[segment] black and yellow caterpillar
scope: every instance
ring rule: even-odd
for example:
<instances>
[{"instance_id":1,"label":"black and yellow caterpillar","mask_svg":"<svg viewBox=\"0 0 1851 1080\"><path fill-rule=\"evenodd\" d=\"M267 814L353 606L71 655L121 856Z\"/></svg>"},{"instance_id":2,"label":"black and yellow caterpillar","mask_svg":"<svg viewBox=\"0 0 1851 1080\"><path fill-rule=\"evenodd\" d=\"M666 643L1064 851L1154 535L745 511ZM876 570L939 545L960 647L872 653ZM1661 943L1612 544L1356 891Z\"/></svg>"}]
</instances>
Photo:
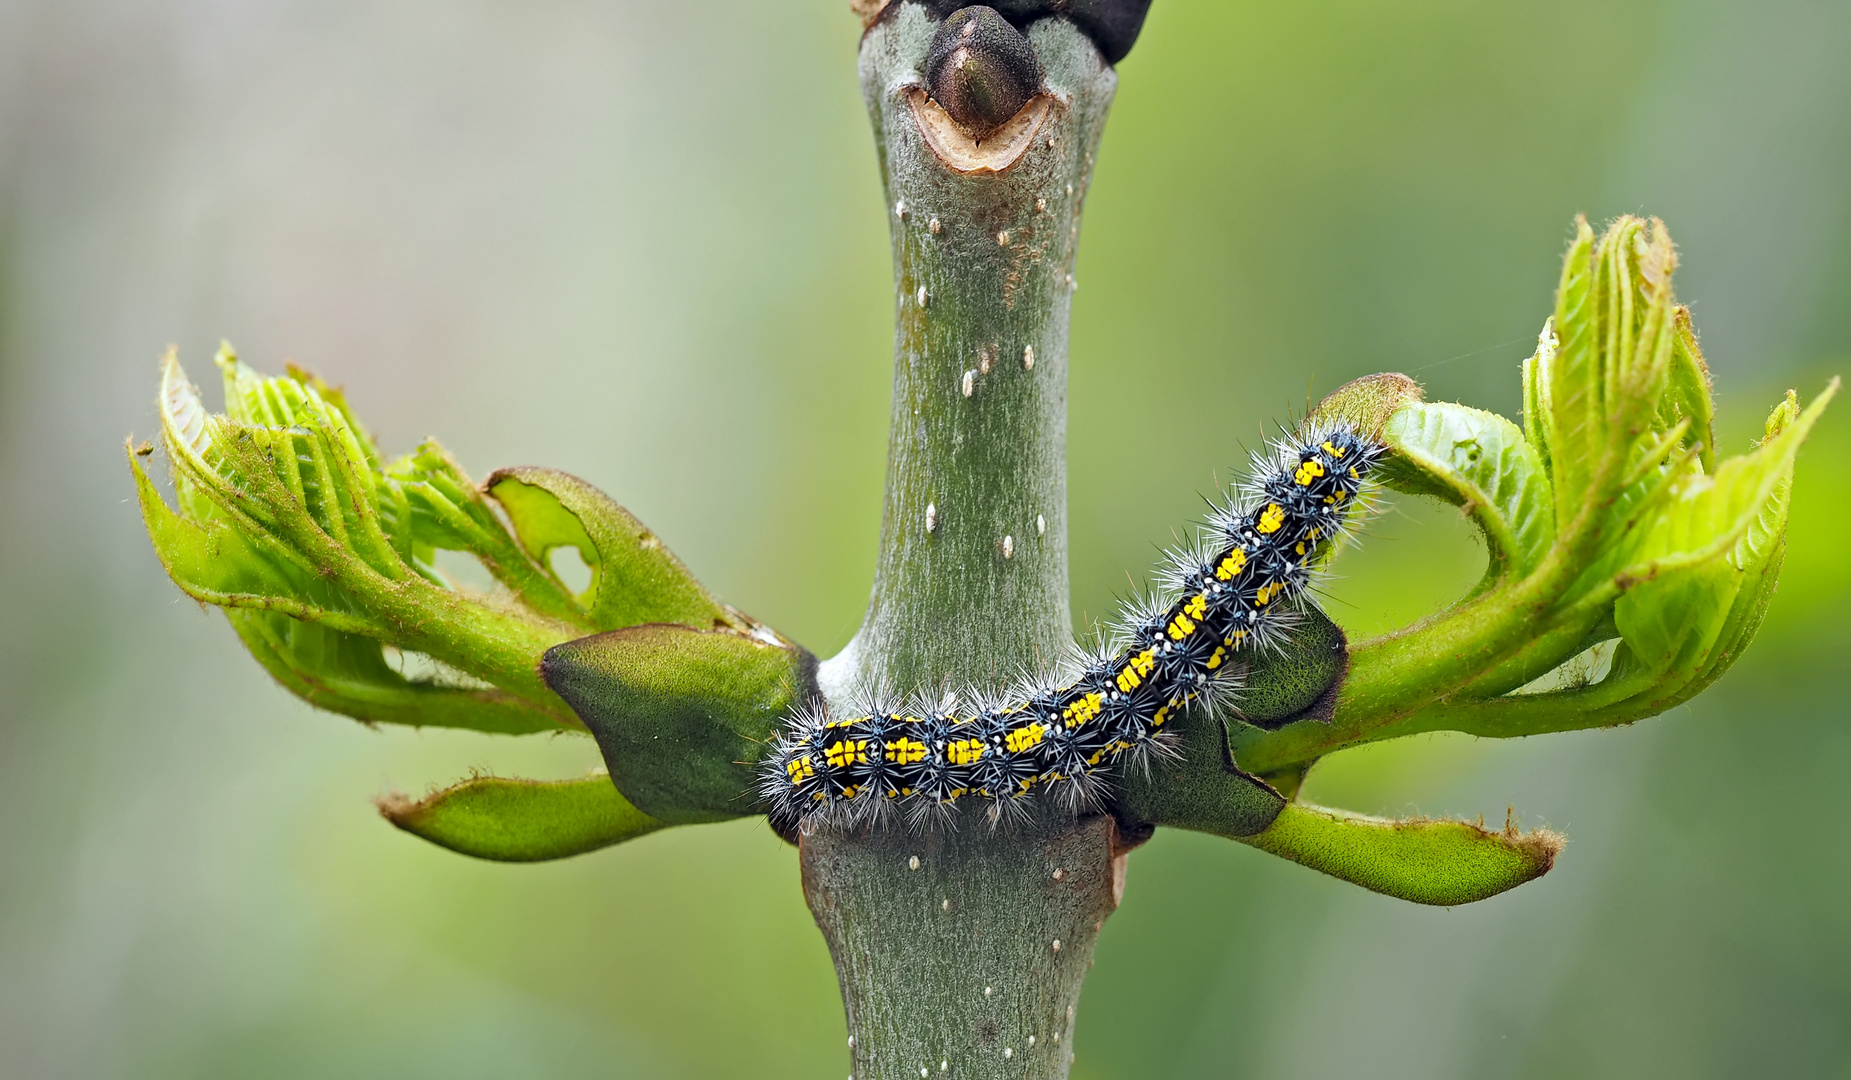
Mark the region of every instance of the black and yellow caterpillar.
<instances>
[{"instance_id":1,"label":"black and yellow caterpillar","mask_svg":"<svg viewBox=\"0 0 1851 1080\"><path fill-rule=\"evenodd\" d=\"M1243 651L1267 645L1289 624L1291 603L1308 587L1321 549L1342 530L1384 448L1343 423L1308 432L1279 446L1277 460L1258 472L1248 500L1233 501L1210 516L1200 548L1175 554L1165 580L1174 601L1129 618L1118 628L1116 644L1062 678L1038 680L1003 698L960 708L955 698L896 707L876 706L838 717L808 709L793 717L766 759L760 788L775 821L800 827L822 820L856 820L898 807L918 820L969 795L992 799L992 818L1025 808L1037 789L1059 796L1069 809L1099 803L1108 769L1168 750L1168 724L1191 704L1235 704Z\"/></svg>"}]
</instances>

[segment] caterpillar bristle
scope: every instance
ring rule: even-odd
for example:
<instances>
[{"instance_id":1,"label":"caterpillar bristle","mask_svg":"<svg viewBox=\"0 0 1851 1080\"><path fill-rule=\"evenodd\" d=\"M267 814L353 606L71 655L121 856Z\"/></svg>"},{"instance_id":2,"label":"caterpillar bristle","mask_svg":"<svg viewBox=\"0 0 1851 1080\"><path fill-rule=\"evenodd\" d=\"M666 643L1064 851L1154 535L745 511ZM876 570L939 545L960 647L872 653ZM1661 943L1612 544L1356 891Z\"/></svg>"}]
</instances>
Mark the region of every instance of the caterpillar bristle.
<instances>
[{"instance_id":1,"label":"caterpillar bristle","mask_svg":"<svg viewBox=\"0 0 1851 1080\"><path fill-rule=\"evenodd\" d=\"M1285 647L1320 568L1334 547L1351 541L1354 520L1369 509L1367 474L1387 450L1342 422L1306 428L1255 453L1253 475L1233 493L1214 499L1196 538L1169 551L1156 573L1157 589L1123 599L1118 618L1090 649L1075 646L1046 672L1017 672L1002 692L946 686L937 693L900 698L877 686L858 698L862 706L837 717L812 706L793 711L766 759L759 790L776 827L806 832L820 826L862 827L897 818L916 829L955 828L964 800L978 800L990 829L1010 828L1047 803L1068 814L1098 810L1109 803L1116 775L1147 775L1154 761L1176 759L1182 754L1173 721L1185 715L1238 719L1241 683L1252 656Z\"/></svg>"}]
</instances>

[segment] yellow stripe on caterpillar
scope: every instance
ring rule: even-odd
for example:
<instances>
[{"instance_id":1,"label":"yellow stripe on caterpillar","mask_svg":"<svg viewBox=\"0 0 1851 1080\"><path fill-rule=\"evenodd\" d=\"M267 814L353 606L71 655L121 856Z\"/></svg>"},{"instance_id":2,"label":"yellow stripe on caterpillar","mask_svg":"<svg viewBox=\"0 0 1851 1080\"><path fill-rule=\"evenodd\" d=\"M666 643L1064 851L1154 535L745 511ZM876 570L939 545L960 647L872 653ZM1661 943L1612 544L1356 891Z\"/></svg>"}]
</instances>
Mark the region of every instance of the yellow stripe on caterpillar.
<instances>
[{"instance_id":1,"label":"yellow stripe on caterpillar","mask_svg":"<svg viewBox=\"0 0 1851 1080\"><path fill-rule=\"evenodd\" d=\"M1154 652L1148 648L1128 658L1124 668L1116 675L1115 683L1121 692L1128 693L1140 686L1155 666Z\"/></svg>"},{"instance_id":2,"label":"yellow stripe on caterpillar","mask_svg":"<svg viewBox=\"0 0 1851 1080\"><path fill-rule=\"evenodd\" d=\"M976 763L983 756L987 746L983 741L973 738L950 741L946 749L948 759L953 765L962 766Z\"/></svg>"},{"instance_id":3,"label":"yellow stripe on caterpillar","mask_svg":"<svg viewBox=\"0 0 1851 1080\"><path fill-rule=\"evenodd\" d=\"M854 764L869 764L866 749L870 739L843 739L825 748L824 753L826 762L833 768L842 768Z\"/></svg>"},{"instance_id":4,"label":"yellow stripe on caterpillar","mask_svg":"<svg viewBox=\"0 0 1851 1080\"><path fill-rule=\"evenodd\" d=\"M1013 754L1024 752L1037 746L1042 742L1047 730L1046 725L1036 722L1011 730L1005 735L1004 744L1007 751Z\"/></svg>"},{"instance_id":5,"label":"yellow stripe on caterpillar","mask_svg":"<svg viewBox=\"0 0 1851 1080\"><path fill-rule=\"evenodd\" d=\"M1102 709L1103 695L1097 691L1086 694L1063 709L1062 717L1065 727L1069 729L1081 726L1098 716Z\"/></svg>"},{"instance_id":6,"label":"yellow stripe on caterpillar","mask_svg":"<svg viewBox=\"0 0 1851 1080\"><path fill-rule=\"evenodd\" d=\"M1223 558L1216 568L1215 575L1218 579L1225 582L1231 580L1239 575L1245 567L1247 560L1247 555L1241 547L1233 547Z\"/></svg>"}]
</instances>

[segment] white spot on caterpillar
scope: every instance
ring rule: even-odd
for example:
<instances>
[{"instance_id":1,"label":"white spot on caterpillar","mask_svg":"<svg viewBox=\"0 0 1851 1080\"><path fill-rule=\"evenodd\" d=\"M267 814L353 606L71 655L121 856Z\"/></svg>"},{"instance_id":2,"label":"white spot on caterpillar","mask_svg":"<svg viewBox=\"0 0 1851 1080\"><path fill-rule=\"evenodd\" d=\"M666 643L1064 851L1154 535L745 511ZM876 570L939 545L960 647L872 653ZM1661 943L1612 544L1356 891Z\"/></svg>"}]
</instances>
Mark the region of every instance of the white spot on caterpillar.
<instances>
[{"instance_id":1,"label":"white spot on caterpillar","mask_svg":"<svg viewBox=\"0 0 1851 1080\"><path fill-rule=\"evenodd\" d=\"M918 287L916 294L916 301L919 307L923 308L927 306L929 298L928 290L922 285Z\"/></svg>"},{"instance_id":2,"label":"white spot on caterpillar","mask_svg":"<svg viewBox=\"0 0 1851 1080\"><path fill-rule=\"evenodd\" d=\"M1056 1030L1052 1035L1052 1041L1057 1044L1059 1043L1061 1035L1060 1031Z\"/></svg>"},{"instance_id":3,"label":"white spot on caterpillar","mask_svg":"<svg viewBox=\"0 0 1851 1080\"><path fill-rule=\"evenodd\" d=\"M963 374L961 382L961 391L963 396L968 398L973 396L975 388L975 380L977 373L974 369L968 370Z\"/></svg>"},{"instance_id":4,"label":"white spot on caterpillar","mask_svg":"<svg viewBox=\"0 0 1851 1080\"><path fill-rule=\"evenodd\" d=\"M1074 194L1074 186L1069 182L1066 186L1066 194L1070 199Z\"/></svg>"},{"instance_id":5,"label":"white spot on caterpillar","mask_svg":"<svg viewBox=\"0 0 1851 1080\"><path fill-rule=\"evenodd\" d=\"M935 503L929 502L926 509L925 520L925 528L928 533L935 531L937 520L937 514Z\"/></svg>"},{"instance_id":6,"label":"white spot on caterpillar","mask_svg":"<svg viewBox=\"0 0 1851 1080\"><path fill-rule=\"evenodd\" d=\"M1036 1036L1031 1034L1027 1040L1027 1044L1031 1049L1036 1043Z\"/></svg>"},{"instance_id":7,"label":"white spot on caterpillar","mask_svg":"<svg viewBox=\"0 0 1851 1080\"><path fill-rule=\"evenodd\" d=\"M1034 362L1034 352L1031 344L1024 347L1023 358L1023 365L1025 370L1032 370Z\"/></svg>"},{"instance_id":8,"label":"white spot on caterpillar","mask_svg":"<svg viewBox=\"0 0 1851 1080\"><path fill-rule=\"evenodd\" d=\"M1053 880L1058 881L1063 880L1066 875L1064 868L1057 868L1053 871L1052 876Z\"/></svg>"},{"instance_id":9,"label":"white spot on caterpillar","mask_svg":"<svg viewBox=\"0 0 1851 1080\"><path fill-rule=\"evenodd\" d=\"M928 1067L922 1066L919 1071L920 1076L923 1078L929 1077L930 1072Z\"/></svg>"},{"instance_id":10,"label":"white spot on caterpillar","mask_svg":"<svg viewBox=\"0 0 1851 1080\"><path fill-rule=\"evenodd\" d=\"M942 901L941 909L946 912L950 911L951 903L948 897Z\"/></svg>"},{"instance_id":11,"label":"white spot on caterpillar","mask_svg":"<svg viewBox=\"0 0 1851 1080\"><path fill-rule=\"evenodd\" d=\"M1055 938L1052 942L1052 951L1058 953L1061 949L1061 941Z\"/></svg>"},{"instance_id":12,"label":"white spot on caterpillar","mask_svg":"<svg viewBox=\"0 0 1851 1080\"><path fill-rule=\"evenodd\" d=\"M1070 291L1077 292L1077 282L1073 274L1070 273L1066 275L1065 282Z\"/></svg>"},{"instance_id":13,"label":"white spot on caterpillar","mask_svg":"<svg viewBox=\"0 0 1851 1080\"><path fill-rule=\"evenodd\" d=\"M992 996L994 991L993 986L986 986L984 989L984 994L986 998Z\"/></svg>"},{"instance_id":14,"label":"white spot on caterpillar","mask_svg":"<svg viewBox=\"0 0 1851 1080\"><path fill-rule=\"evenodd\" d=\"M853 1048L856 1044L855 1036L851 1034L847 1039L848 1047Z\"/></svg>"},{"instance_id":15,"label":"white spot on caterpillar","mask_svg":"<svg viewBox=\"0 0 1851 1080\"><path fill-rule=\"evenodd\" d=\"M997 243L1001 246L1008 247L1010 240L1010 236L1008 230L1001 230L996 235Z\"/></svg>"},{"instance_id":16,"label":"white spot on caterpillar","mask_svg":"<svg viewBox=\"0 0 1851 1080\"><path fill-rule=\"evenodd\" d=\"M942 1073L948 1072L948 1061L944 1060L941 1060L940 1071Z\"/></svg>"},{"instance_id":17,"label":"white spot on caterpillar","mask_svg":"<svg viewBox=\"0 0 1851 1080\"><path fill-rule=\"evenodd\" d=\"M1036 522L1037 536L1041 536L1045 535L1046 527L1045 516L1037 514ZM1064 871L1057 870L1055 876L1057 880L1061 877Z\"/></svg>"},{"instance_id":18,"label":"white spot on caterpillar","mask_svg":"<svg viewBox=\"0 0 1851 1080\"><path fill-rule=\"evenodd\" d=\"M1006 1060L1013 1058L1014 1050L1010 1047L1004 1047L1003 1056Z\"/></svg>"},{"instance_id":19,"label":"white spot on caterpillar","mask_svg":"<svg viewBox=\"0 0 1851 1080\"><path fill-rule=\"evenodd\" d=\"M1035 201L1035 211L1038 213L1042 213L1046 211L1046 202L1045 198L1038 197Z\"/></svg>"},{"instance_id":20,"label":"white spot on caterpillar","mask_svg":"<svg viewBox=\"0 0 1851 1080\"><path fill-rule=\"evenodd\" d=\"M904 199L901 199L896 202L894 211L897 218L901 220L905 219L907 212Z\"/></svg>"},{"instance_id":21,"label":"white spot on caterpillar","mask_svg":"<svg viewBox=\"0 0 1851 1080\"><path fill-rule=\"evenodd\" d=\"M939 219L935 216L929 219L928 225L929 231L934 235L939 235L942 231L942 225Z\"/></svg>"},{"instance_id":22,"label":"white spot on caterpillar","mask_svg":"<svg viewBox=\"0 0 1851 1080\"><path fill-rule=\"evenodd\" d=\"M1006 535L1003 540L1002 545L1002 550L1003 556L1006 560L1012 559L1014 551L1014 543L1012 535Z\"/></svg>"},{"instance_id":23,"label":"white spot on caterpillar","mask_svg":"<svg viewBox=\"0 0 1851 1080\"><path fill-rule=\"evenodd\" d=\"M915 855L909 858L908 863L909 869L913 871L919 871L921 863L919 857Z\"/></svg>"}]
</instances>

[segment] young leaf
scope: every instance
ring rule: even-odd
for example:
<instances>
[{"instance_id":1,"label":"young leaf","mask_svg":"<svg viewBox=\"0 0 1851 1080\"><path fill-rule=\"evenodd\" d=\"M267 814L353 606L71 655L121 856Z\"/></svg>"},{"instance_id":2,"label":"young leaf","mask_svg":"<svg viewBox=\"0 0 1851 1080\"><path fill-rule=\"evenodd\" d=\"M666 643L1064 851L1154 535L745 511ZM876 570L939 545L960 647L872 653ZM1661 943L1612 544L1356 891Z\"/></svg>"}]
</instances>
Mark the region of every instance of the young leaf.
<instances>
[{"instance_id":1,"label":"young leaf","mask_svg":"<svg viewBox=\"0 0 1851 1080\"><path fill-rule=\"evenodd\" d=\"M168 507L132 450L128 456L143 518L157 555L176 585L196 600L221 606L273 610L358 633L373 629L375 624L363 614L356 613L328 583L309 574L273 541L237 529L214 514L198 520L180 515Z\"/></svg>"},{"instance_id":2,"label":"young leaf","mask_svg":"<svg viewBox=\"0 0 1851 1080\"><path fill-rule=\"evenodd\" d=\"M1521 576L1533 571L1550 549L1555 539L1555 521L1548 481L1541 459L1516 425L1495 414L1454 404L1410 404L1396 411L1383 429L1383 439L1395 452L1383 469L1386 482L1397 490L1433 496L1465 509L1484 535L1490 558L1488 578L1495 580L1512 573Z\"/></svg>"},{"instance_id":3,"label":"young leaf","mask_svg":"<svg viewBox=\"0 0 1851 1080\"><path fill-rule=\"evenodd\" d=\"M1659 405L1659 425L1667 430L1681 420L1689 420L1691 435L1699 449L1699 461L1705 473L1713 473L1716 467L1713 427L1712 379L1699 346L1688 307L1680 305L1675 308L1675 339L1666 391Z\"/></svg>"},{"instance_id":4,"label":"young leaf","mask_svg":"<svg viewBox=\"0 0 1851 1080\"><path fill-rule=\"evenodd\" d=\"M378 799L379 812L397 827L447 849L487 860L506 862L533 862L569 857L630 840L665 827L665 823L646 816L629 804L603 775L579 780L543 782L478 776L417 801L398 794Z\"/></svg>"},{"instance_id":5,"label":"young leaf","mask_svg":"<svg viewBox=\"0 0 1851 1080\"><path fill-rule=\"evenodd\" d=\"M1549 872L1565 841L1557 834L1545 829L1520 834L1510 824L1500 833L1467 822L1420 819L1392 821L1298 803L1287 805L1267 830L1242 839L1247 844L1373 891L1422 904L1450 906L1486 899Z\"/></svg>"},{"instance_id":6,"label":"young leaf","mask_svg":"<svg viewBox=\"0 0 1851 1080\"><path fill-rule=\"evenodd\" d=\"M1774 535L1768 523L1785 517L1785 493L1790 486L1795 455L1815 422L1838 389L1836 379L1801 412L1791 394L1769 420L1769 436L1751 453L1724 461L1713 478L1699 474L1686 474L1675 483L1666 506L1653 520L1632 564L1624 572L1622 584L1650 579L1669 571L1729 555L1739 560L1760 555ZM1756 537L1750 547L1737 549L1752 536Z\"/></svg>"},{"instance_id":7,"label":"young leaf","mask_svg":"<svg viewBox=\"0 0 1851 1080\"><path fill-rule=\"evenodd\" d=\"M1565 527L1580 509L1592 480L1591 470L1603 449L1604 434L1599 396L1600 374L1593 281L1594 235L1585 218L1576 217L1576 235L1565 257L1552 321L1556 346L1547 364L1538 364L1538 400L1547 404L1547 444L1553 469L1556 520Z\"/></svg>"},{"instance_id":8,"label":"young leaf","mask_svg":"<svg viewBox=\"0 0 1851 1080\"><path fill-rule=\"evenodd\" d=\"M1741 633L1750 622L1757 623L1772 583L1764 580L1784 535L1794 462L1799 446L1838 387L1836 380L1802 412L1792 394L1769 416L1768 436L1754 452L1725 461L1713 479L1696 473L1680 483L1641 546L1638 560L1622 577L1621 585L1631 584L1615 603L1615 622L1634 659L1653 672L1675 672L1678 687L1705 673L1704 684L1718 676L1742 646Z\"/></svg>"},{"instance_id":9,"label":"young leaf","mask_svg":"<svg viewBox=\"0 0 1851 1080\"><path fill-rule=\"evenodd\" d=\"M231 609L225 615L251 654L281 685L311 705L371 723L461 728L493 733L516 734L581 729L568 711L548 712L519 697L492 686L446 685L433 678L409 679L389 664L381 641L271 611Z\"/></svg>"},{"instance_id":10,"label":"young leaf","mask_svg":"<svg viewBox=\"0 0 1851 1080\"><path fill-rule=\"evenodd\" d=\"M386 467L336 391L296 369L286 379L258 376L224 348L216 359L226 381L227 414L210 416L170 350L164 361L160 402L163 434L173 471L177 509L169 508L132 454L131 467L150 536L176 584L201 601L262 614L233 621L249 648L286 687L319 705L369 720L459 726L510 732L574 727L572 713L542 684L536 667L545 648L581 635L596 625L547 568L529 555L484 496L434 442ZM751 625L715 602L636 525L628 558L607 560L666 572L626 574L626 590L602 590L638 610ZM451 588L429 562L436 548L460 549L476 557L509 589L510 596L478 596ZM401 678L384 661L388 642L496 687L435 685ZM607 524L614 504L566 477L587 520ZM314 630L290 627L269 616L285 616L317 624Z\"/></svg>"},{"instance_id":11,"label":"young leaf","mask_svg":"<svg viewBox=\"0 0 1851 1080\"><path fill-rule=\"evenodd\" d=\"M1553 467L1549 442L1551 406L1549 377L1553 367L1557 345L1553 322L1551 318L1546 321L1539 336L1537 351L1522 363L1523 398L1522 413L1525 438L1535 452L1547 476L1552 474Z\"/></svg>"},{"instance_id":12,"label":"young leaf","mask_svg":"<svg viewBox=\"0 0 1851 1080\"><path fill-rule=\"evenodd\" d=\"M407 504L413 552L420 554L430 548L467 552L475 557L492 575L530 607L541 614L589 626L575 601L544 561L532 558L508 531L487 500L438 442L429 439L389 466L385 475Z\"/></svg>"},{"instance_id":13,"label":"young leaf","mask_svg":"<svg viewBox=\"0 0 1851 1080\"><path fill-rule=\"evenodd\" d=\"M504 507L529 555L544 566L554 548L574 546L594 574L584 604L591 627L601 631L653 623L673 623L700 629L725 626L743 629L747 622L716 601L671 552L633 516L590 484L557 470L523 467L496 471L484 487Z\"/></svg>"}]
</instances>

